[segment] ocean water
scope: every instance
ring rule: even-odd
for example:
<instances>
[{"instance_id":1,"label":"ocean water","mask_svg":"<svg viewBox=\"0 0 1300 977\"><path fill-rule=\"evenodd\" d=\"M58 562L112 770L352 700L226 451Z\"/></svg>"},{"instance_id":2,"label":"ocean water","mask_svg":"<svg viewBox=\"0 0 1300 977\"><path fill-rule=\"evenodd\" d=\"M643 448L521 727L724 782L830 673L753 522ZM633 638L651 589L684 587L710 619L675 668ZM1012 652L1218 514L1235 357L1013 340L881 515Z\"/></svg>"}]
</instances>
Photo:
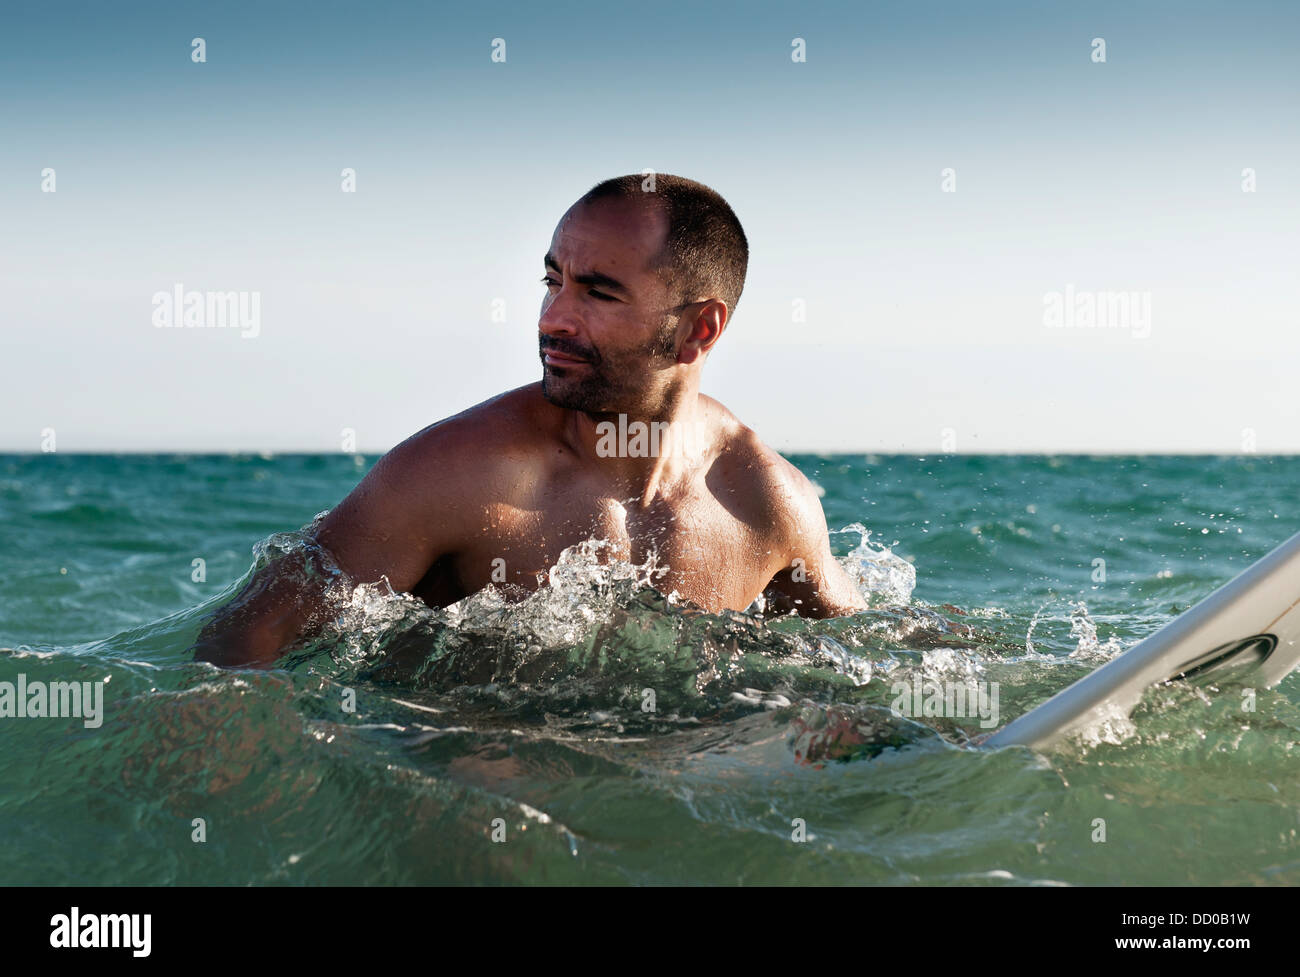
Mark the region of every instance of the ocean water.
<instances>
[{"instance_id":1,"label":"ocean water","mask_svg":"<svg viewBox=\"0 0 1300 977\"><path fill-rule=\"evenodd\" d=\"M985 683L1002 725L1155 630L1293 533L1300 457L792 456L821 489L836 551L872 598L869 612L826 622L701 613L656 594L635 566L599 563L597 545L567 552L544 589L522 604L506 605L489 592L442 612L372 586L339 595L334 624L271 671L225 671L192 660L191 644L207 615L239 590L256 564L302 544L298 531L344 496L376 459L350 456L0 456L0 682L103 682L99 725L76 718L0 717L0 883L388 883L392 882L1049 884L1300 882L1300 781L1296 776L1300 681L1294 674L1245 712L1237 689L1177 684L1149 691L1130 722L1086 731L1051 754L977 746L993 716L899 715L896 683Z\"/></svg>"}]
</instances>

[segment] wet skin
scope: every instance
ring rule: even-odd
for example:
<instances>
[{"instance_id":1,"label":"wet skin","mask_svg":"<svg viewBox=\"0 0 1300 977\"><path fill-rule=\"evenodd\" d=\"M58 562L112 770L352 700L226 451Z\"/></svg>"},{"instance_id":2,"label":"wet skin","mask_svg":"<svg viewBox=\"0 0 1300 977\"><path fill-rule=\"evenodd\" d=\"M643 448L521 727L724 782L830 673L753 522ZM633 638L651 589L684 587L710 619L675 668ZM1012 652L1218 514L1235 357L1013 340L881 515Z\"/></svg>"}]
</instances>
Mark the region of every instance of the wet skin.
<instances>
[{"instance_id":1,"label":"wet skin","mask_svg":"<svg viewBox=\"0 0 1300 977\"><path fill-rule=\"evenodd\" d=\"M316 536L355 583L386 580L397 591L408 591L434 606L446 606L493 583L517 598L535 589L566 548L592 538L611 541L610 556L664 569L653 585L712 612L746 609L763 593L772 607L815 617L854 613L866 603L831 554L820 500L808 480L716 401L699 393L700 370L730 317L725 302L705 295L683 305L656 267L668 223L652 200L575 204L559 223L544 261L546 294L537 326L543 381L512 390L421 431L390 451L317 527ZM271 566L205 628L196 645L196 658L224 665L268 665L325 614L320 598L288 565ZM678 435L651 457L644 451L614 451L602 423L617 424L659 424Z\"/></svg>"}]
</instances>

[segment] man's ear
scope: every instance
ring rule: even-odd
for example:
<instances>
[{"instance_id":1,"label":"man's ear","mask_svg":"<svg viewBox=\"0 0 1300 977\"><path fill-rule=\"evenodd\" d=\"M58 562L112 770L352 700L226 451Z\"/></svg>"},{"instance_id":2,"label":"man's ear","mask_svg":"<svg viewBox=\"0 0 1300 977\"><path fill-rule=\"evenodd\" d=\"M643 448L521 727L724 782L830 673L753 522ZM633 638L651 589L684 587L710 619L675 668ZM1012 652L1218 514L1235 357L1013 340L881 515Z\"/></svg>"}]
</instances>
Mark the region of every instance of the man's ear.
<instances>
[{"instance_id":1,"label":"man's ear","mask_svg":"<svg viewBox=\"0 0 1300 977\"><path fill-rule=\"evenodd\" d=\"M693 313L691 319L691 330L678 353L677 360L678 364L690 364L708 353L724 332L729 316L729 311L723 300L711 299L700 303Z\"/></svg>"}]
</instances>

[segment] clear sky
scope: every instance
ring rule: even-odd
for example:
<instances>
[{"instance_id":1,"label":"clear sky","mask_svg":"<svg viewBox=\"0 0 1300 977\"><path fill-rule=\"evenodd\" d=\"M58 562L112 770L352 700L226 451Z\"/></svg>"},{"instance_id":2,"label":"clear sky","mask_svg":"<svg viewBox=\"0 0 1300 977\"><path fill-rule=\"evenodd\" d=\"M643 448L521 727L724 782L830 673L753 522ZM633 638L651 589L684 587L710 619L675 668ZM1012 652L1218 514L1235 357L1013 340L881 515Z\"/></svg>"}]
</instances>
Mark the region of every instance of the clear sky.
<instances>
[{"instance_id":1,"label":"clear sky","mask_svg":"<svg viewBox=\"0 0 1300 977\"><path fill-rule=\"evenodd\" d=\"M430 422L540 376L535 340L543 256L560 214L596 181L649 168L707 182L731 202L751 242L748 282L736 315L706 366L704 388L783 451L1243 451L1300 452L1300 5L1293 3L745 3L570 4L246 3L8 4L0 30L0 321L4 370L0 450L37 451L52 428L60 451L339 451L344 428L355 431L357 451L381 452ZM155 327L154 295L183 289L259 295L259 331ZM1114 327L1087 327L1084 308L1110 293L1135 299ZM341 191L343 168L355 170L356 193ZM204 38L206 62L192 60L194 37ZM505 61L493 61L493 38L505 39Z\"/></svg>"}]
</instances>

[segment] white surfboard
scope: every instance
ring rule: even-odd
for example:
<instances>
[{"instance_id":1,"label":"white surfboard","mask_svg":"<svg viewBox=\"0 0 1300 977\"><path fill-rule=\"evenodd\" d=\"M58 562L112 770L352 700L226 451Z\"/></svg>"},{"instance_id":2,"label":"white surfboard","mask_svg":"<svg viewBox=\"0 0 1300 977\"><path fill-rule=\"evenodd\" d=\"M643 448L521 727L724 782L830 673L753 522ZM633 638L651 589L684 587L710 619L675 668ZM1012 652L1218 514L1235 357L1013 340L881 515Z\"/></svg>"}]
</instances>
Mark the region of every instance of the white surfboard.
<instances>
[{"instance_id":1,"label":"white surfboard","mask_svg":"<svg viewBox=\"0 0 1300 977\"><path fill-rule=\"evenodd\" d=\"M1213 675L1256 687L1273 687L1300 662L1300 538L1297 534L1146 639L992 735L982 745L997 748L1016 744L1043 750L1070 733L1114 715L1116 707L1128 715L1147 688L1167 681Z\"/></svg>"}]
</instances>

